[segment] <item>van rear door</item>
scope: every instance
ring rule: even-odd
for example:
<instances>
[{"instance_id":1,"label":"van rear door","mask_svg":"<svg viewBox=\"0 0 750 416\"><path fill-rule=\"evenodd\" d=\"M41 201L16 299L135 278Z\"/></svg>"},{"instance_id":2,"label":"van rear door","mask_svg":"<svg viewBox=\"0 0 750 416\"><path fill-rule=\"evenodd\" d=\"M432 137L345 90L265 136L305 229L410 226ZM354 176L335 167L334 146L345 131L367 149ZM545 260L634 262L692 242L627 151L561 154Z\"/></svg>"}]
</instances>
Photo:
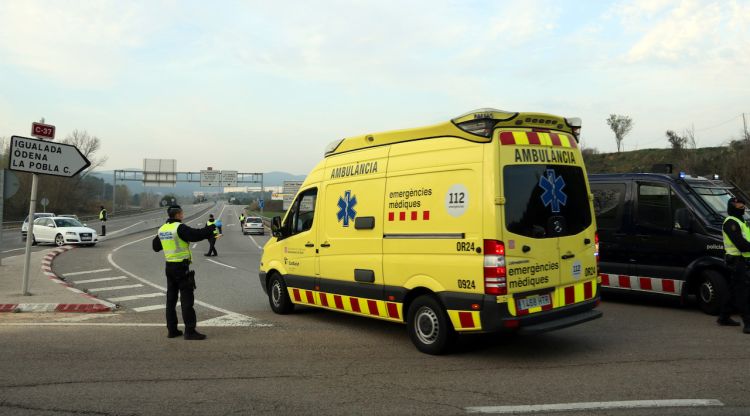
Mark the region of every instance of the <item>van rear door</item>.
<instances>
[{"instance_id":1,"label":"van rear door","mask_svg":"<svg viewBox=\"0 0 750 416\"><path fill-rule=\"evenodd\" d=\"M548 305L546 301L555 302L554 288L582 279L587 269L595 276L594 239L590 204L584 169L580 164L580 153L575 149L525 145L521 146L503 145L500 153L501 157L504 233L506 252L508 293L514 295L517 313L523 314L525 306L530 308L525 312L535 312L562 305ZM521 301L529 296L532 301ZM586 237L591 241L584 245Z\"/></svg>"}]
</instances>

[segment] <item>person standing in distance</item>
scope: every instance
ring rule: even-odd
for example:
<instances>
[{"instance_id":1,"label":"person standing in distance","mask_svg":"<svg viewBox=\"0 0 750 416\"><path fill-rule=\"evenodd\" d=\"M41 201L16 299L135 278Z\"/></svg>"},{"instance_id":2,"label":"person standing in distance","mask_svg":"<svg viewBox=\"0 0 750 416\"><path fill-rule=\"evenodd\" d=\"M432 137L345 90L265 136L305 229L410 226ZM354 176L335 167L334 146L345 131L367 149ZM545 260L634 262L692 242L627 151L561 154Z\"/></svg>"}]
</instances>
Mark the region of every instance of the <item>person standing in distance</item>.
<instances>
[{"instance_id":1,"label":"person standing in distance","mask_svg":"<svg viewBox=\"0 0 750 416\"><path fill-rule=\"evenodd\" d=\"M218 254L215 247L215 242L219 235L219 231L216 228L216 224L214 220L214 217L211 213L207 222L206 221L206 226L209 227L213 226L214 230L212 234L208 239L209 245L209 249L208 253L204 254L204 256L217 256Z\"/></svg>"},{"instance_id":2,"label":"person standing in distance","mask_svg":"<svg viewBox=\"0 0 750 416\"><path fill-rule=\"evenodd\" d=\"M732 308L736 307L741 315L744 325L743 332L750 335L750 228L744 221L745 204L743 200L737 197L733 197L728 202L727 212L728 216L724 221L722 228L725 252L725 262L731 273L729 281L729 290L722 302L721 308L717 323L723 326L737 326L741 324L731 318Z\"/></svg>"},{"instance_id":3,"label":"person standing in distance","mask_svg":"<svg viewBox=\"0 0 750 416\"><path fill-rule=\"evenodd\" d=\"M216 227L210 226L200 229L194 229L182 223L184 215L180 206L174 205L168 208L168 221L159 229L157 235L152 242L153 251L157 252L164 250L166 265L165 272L167 280L166 321L168 332L168 338L174 338L184 334L178 328L178 321L175 308L179 297L185 326L184 339L189 340L202 340L207 337L196 330L197 320L194 308L194 291L195 287L194 272L189 269L192 259L192 254L189 247L189 242L199 242L212 236Z\"/></svg>"},{"instance_id":4,"label":"person standing in distance","mask_svg":"<svg viewBox=\"0 0 750 416\"><path fill-rule=\"evenodd\" d=\"M100 209L99 218L101 222L101 232L100 236L105 236L106 234L106 230L107 212L104 206L100 206Z\"/></svg>"}]
</instances>

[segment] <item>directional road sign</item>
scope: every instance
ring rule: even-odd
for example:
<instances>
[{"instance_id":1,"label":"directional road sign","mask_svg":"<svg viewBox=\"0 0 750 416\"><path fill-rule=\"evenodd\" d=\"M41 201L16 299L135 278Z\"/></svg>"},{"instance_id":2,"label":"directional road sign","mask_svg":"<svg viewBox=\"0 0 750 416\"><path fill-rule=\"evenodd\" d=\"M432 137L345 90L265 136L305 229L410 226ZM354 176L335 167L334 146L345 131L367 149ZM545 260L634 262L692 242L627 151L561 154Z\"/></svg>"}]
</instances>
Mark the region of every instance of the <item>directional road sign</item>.
<instances>
[{"instance_id":1,"label":"directional road sign","mask_svg":"<svg viewBox=\"0 0 750 416\"><path fill-rule=\"evenodd\" d=\"M86 158L75 146L66 144L54 143L43 140L17 136L12 136L10 147L9 169L11 170L66 177L72 177L90 166L90 162Z\"/></svg>"},{"instance_id":2,"label":"directional road sign","mask_svg":"<svg viewBox=\"0 0 750 416\"><path fill-rule=\"evenodd\" d=\"M221 173L221 178L222 186L227 187L237 187L237 171L232 171L222 170Z\"/></svg>"},{"instance_id":3,"label":"directional road sign","mask_svg":"<svg viewBox=\"0 0 750 416\"><path fill-rule=\"evenodd\" d=\"M258 202L259 207L260 209L264 209L265 207L264 208L265 203L264 205L264 200L262 199L261 198Z\"/></svg>"},{"instance_id":4,"label":"directional road sign","mask_svg":"<svg viewBox=\"0 0 750 416\"><path fill-rule=\"evenodd\" d=\"M221 186L221 171L209 170L201 170L200 181L200 187L214 187Z\"/></svg>"},{"instance_id":5,"label":"directional road sign","mask_svg":"<svg viewBox=\"0 0 750 416\"><path fill-rule=\"evenodd\" d=\"M33 122L32 125L31 135L38 138L46 139L50 139L50 140L54 139L55 131L55 126L41 123L37 122Z\"/></svg>"}]
</instances>

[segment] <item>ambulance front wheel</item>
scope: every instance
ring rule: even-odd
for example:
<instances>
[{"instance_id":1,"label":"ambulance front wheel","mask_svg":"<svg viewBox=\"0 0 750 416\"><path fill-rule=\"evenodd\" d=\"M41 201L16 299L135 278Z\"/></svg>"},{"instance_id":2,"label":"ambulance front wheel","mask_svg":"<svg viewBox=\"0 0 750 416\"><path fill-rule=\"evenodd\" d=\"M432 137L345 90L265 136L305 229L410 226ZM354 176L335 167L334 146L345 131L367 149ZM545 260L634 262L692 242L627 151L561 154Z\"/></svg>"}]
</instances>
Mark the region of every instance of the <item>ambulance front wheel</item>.
<instances>
[{"instance_id":1,"label":"ambulance front wheel","mask_svg":"<svg viewBox=\"0 0 750 416\"><path fill-rule=\"evenodd\" d=\"M281 276L275 273L270 278L268 290L269 302L271 309L278 314L288 314L292 312L294 308L294 306L289 297L287 288Z\"/></svg>"},{"instance_id":2,"label":"ambulance front wheel","mask_svg":"<svg viewBox=\"0 0 750 416\"><path fill-rule=\"evenodd\" d=\"M448 352L455 338L455 334L447 315L441 304L432 296L424 295L415 299L410 306L408 310L407 321L407 326L410 338L418 350L427 354L438 355Z\"/></svg>"}]
</instances>

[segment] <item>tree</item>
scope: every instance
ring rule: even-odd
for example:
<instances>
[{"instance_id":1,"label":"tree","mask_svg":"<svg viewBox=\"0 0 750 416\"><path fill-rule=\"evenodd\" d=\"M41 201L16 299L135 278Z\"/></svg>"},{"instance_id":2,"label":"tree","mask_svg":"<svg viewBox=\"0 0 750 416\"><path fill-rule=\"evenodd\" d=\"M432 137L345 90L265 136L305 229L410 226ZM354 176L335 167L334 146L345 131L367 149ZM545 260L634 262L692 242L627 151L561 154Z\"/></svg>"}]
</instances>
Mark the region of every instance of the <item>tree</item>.
<instances>
[{"instance_id":1,"label":"tree","mask_svg":"<svg viewBox=\"0 0 750 416\"><path fill-rule=\"evenodd\" d=\"M78 130L76 129L63 140L63 143L74 145L91 163L88 169L81 174L81 176L85 176L89 172L103 165L109 159L105 156L95 158L94 154L100 149L101 143L99 138L91 135L85 130Z\"/></svg>"},{"instance_id":2,"label":"tree","mask_svg":"<svg viewBox=\"0 0 750 416\"><path fill-rule=\"evenodd\" d=\"M621 152L622 148L622 142L624 138L632 129L633 125L633 121L629 116L625 116L613 114L610 114L610 117L606 120L611 129L615 135L617 147L617 153Z\"/></svg>"},{"instance_id":3,"label":"tree","mask_svg":"<svg viewBox=\"0 0 750 416\"><path fill-rule=\"evenodd\" d=\"M684 148L687 142L687 137L681 136L676 133L672 130L667 130L665 134L666 134L668 141L674 150L680 150Z\"/></svg>"}]
</instances>

